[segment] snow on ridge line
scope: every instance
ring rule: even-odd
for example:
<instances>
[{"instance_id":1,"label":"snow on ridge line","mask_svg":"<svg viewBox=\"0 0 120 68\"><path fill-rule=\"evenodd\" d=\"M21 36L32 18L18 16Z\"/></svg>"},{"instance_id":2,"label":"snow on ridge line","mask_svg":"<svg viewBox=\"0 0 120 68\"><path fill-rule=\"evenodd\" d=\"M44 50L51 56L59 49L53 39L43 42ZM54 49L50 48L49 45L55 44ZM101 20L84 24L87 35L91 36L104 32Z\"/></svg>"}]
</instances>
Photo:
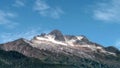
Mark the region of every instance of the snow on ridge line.
<instances>
[{"instance_id":1,"label":"snow on ridge line","mask_svg":"<svg viewBox=\"0 0 120 68\"><path fill-rule=\"evenodd\" d=\"M36 37L36 40L40 41L41 40L48 41L56 44L67 45L75 46L73 43L73 41L76 41L74 40L66 41L65 43L63 42L57 41L53 39L55 38L51 37L46 37L48 38L40 37ZM81 45L80 47L87 47L93 49L91 48L97 49L101 49L102 51L102 48L101 47L97 47L88 45L84 45L84 46ZM78 46L79 46L79 45L78 44Z\"/></svg>"},{"instance_id":2,"label":"snow on ridge line","mask_svg":"<svg viewBox=\"0 0 120 68\"><path fill-rule=\"evenodd\" d=\"M49 41L53 43L64 45L68 45L65 43L57 41L52 38L48 37L48 39L40 37L36 37L37 40L42 40Z\"/></svg>"},{"instance_id":3,"label":"snow on ridge line","mask_svg":"<svg viewBox=\"0 0 120 68\"><path fill-rule=\"evenodd\" d=\"M66 45L74 46L78 46L80 45L75 45L72 43L76 40L67 40L67 38L65 42L58 41L54 39L54 36L48 36L50 35L43 37L36 37L36 40L39 41L42 41L40 40L45 41L52 42L52 43L68 46ZM99 47L88 45L81 46L83 45L79 46L82 47L87 47L93 50L94 52L94 50L98 50L98 49L102 51L100 52L111 54L115 56L117 54L110 52L109 52L105 50L101 47ZM79 36L77 36L77 39L81 40L83 37ZM39 44L40 43L42 42L40 42L38 43L39 42L36 42Z\"/></svg>"}]
</instances>

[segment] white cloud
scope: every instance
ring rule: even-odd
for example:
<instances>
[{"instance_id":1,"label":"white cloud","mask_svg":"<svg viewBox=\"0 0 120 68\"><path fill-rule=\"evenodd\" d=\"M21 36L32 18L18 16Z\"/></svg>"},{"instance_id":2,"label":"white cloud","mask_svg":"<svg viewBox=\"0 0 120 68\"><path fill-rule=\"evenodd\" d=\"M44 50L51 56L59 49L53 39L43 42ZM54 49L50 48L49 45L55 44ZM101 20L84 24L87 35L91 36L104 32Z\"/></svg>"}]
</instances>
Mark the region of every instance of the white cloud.
<instances>
[{"instance_id":1,"label":"white cloud","mask_svg":"<svg viewBox=\"0 0 120 68\"><path fill-rule=\"evenodd\" d=\"M15 7L21 7L25 6L24 0L15 0L14 4L12 5Z\"/></svg>"},{"instance_id":2,"label":"white cloud","mask_svg":"<svg viewBox=\"0 0 120 68\"><path fill-rule=\"evenodd\" d=\"M0 43L3 43L15 40L21 38L31 39L32 37L40 33L38 33L38 30L37 30L31 30L23 32L9 33L2 33L0 37L1 40Z\"/></svg>"},{"instance_id":3,"label":"white cloud","mask_svg":"<svg viewBox=\"0 0 120 68\"><path fill-rule=\"evenodd\" d=\"M7 27L12 28L18 24L19 23L17 23L11 20L17 17L17 14L9 12L7 12L0 10L0 25Z\"/></svg>"},{"instance_id":4,"label":"white cloud","mask_svg":"<svg viewBox=\"0 0 120 68\"><path fill-rule=\"evenodd\" d=\"M52 7L49 5L43 0L36 0L34 7L35 12L36 11L42 16L56 18L54 19L59 18L60 18L60 17L64 12L61 8L57 7Z\"/></svg>"},{"instance_id":5,"label":"white cloud","mask_svg":"<svg viewBox=\"0 0 120 68\"><path fill-rule=\"evenodd\" d=\"M36 0L34 9L39 11L43 11L49 9L50 7L45 1L41 0Z\"/></svg>"},{"instance_id":6,"label":"white cloud","mask_svg":"<svg viewBox=\"0 0 120 68\"><path fill-rule=\"evenodd\" d=\"M25 30L26 31L19 32L15 32L7 33L9 32L1 33L0 38L0 40L1 38L0 43L5 43L11 41L13 41L20 38L24 38L29 40L33 38L34 36L39 35L42 33L46 33L50 31L46 29L47 30L44 30L40 28L39 27L35 29L36 28L31 28L31 27Z\"/></svg>"},{"instance_id":7,"label":"white cloud","mask_svg":"<svg viewBox=\"0 0 120 68\"><path fill-rule=\"evenodd\" d=\"M120 18L119 20L120 16L120 6L119 8L120 4L120 0L110 0L106 1L106 0L105 1L97 3L97 5L95 6L97 6L93 12L94 12L94 17L95 19L107 22L120 22Z\"/></svg>"}]
</instances>

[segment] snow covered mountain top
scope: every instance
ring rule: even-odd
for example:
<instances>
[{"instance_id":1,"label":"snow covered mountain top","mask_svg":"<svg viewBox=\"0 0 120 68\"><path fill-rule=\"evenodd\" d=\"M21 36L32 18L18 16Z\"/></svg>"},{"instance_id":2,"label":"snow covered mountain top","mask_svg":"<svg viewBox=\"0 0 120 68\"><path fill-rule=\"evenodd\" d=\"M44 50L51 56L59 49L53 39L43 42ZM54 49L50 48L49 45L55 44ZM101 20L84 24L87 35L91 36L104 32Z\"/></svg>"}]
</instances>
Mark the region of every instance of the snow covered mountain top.
<instances>
[{"instance_id":1,"label":"snow covered mountain top","mask_svg":"<svg viewBox=\"0 0 120 68\"><path fill-rule=\"evenodd\" d=\"M43 33L40 35L35 36L32 40L33 41L34 40L35 41L46 41L57 44L66 45L72 45L70 46L80 44L87 42L89 42L89 41L86 37L81 35L81 36L65 35L64 35L58 30L53 30L53 31L47 34ZM33 43L34 43L35 42L33 42ZM39 42L39 43L40 43L41 42Z\"/></svg>"},{"instance_id":2,"label":"snow covered mountain top","mask_svg":"<svg viewBox=\"0 0 120 68\"><path fill-rule=\"evenodd\" d=\"M56 46L57 44L57 46L60 45L74 48L75 49L83 49L87 51L89 51L89 49L92 51L104 53L115 55L115 53L109 52L105 50L103 46L97 44L90 41L84 36L82 35L78 36L70 35L64 35L58 30L53 30L53 31L47 34L43 33L40 35L35 36L31 41L34 47L38 47L36 48L40 47L41 44L54 45ZM36 45L38 46L35 46Z\"/></svg>"}]
</instances>

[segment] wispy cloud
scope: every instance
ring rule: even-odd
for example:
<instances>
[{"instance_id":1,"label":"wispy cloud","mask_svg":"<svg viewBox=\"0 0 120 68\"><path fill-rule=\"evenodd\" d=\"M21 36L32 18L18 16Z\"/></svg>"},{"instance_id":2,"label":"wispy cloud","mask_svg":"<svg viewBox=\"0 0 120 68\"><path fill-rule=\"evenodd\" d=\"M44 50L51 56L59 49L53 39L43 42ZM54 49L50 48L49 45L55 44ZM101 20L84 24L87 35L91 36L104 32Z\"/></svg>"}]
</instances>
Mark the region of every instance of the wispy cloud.
<instances>
[{"instance_id":1,"label":"wispy cloud","mask_svg":"<svg viewBox=\"0 0 120 68\"><path fill-rule=\"evenodd\" d=\"M28 31L21 32L11 33L1 33L0 39L1 39L0 43L3 43L15 40L21 38L31 39L32 37L38 34L39 34L38 30L30 30Z\"/></svg>"},{"instance_id":2,"label":"wispy cloud","mask_svg":"<svg viewBox=\"0 0 120 68\"><path fill-rule=\"evenodd\" d=\"M17 17L17 14L9 12L7 12L0 10L0 25L11 28L15 27L18 23L17 23L11 20Z\"/></svg>"},{"instance_id":3,"label":"wispy cloud","mask_svg":"<svg viewBox=\"0 0 120 68\"><path fill-rule=\"evenodd\" d=\"M51 6L43 0L36 0L34 7L34 10L38 12L41 16L51 17L57 19L55 18L60 18L60 17L64 12L61 8L57 7L53 7Z\"/></svg>"},{"instance_id":4,"label":"wispy cloud","mask_svg":"<svg viewBox=\"0 0 120 68\"><path fill-rule=\"evenodd\" d=\"M39 35L42 33L46 33L50 31L48 29L44 29L40 28L39 27L35 29L36 28L30 28L32 27L28 28L25 30L21 32L22 31L18 32L12 32L8 33L10 32L1 33L0 36L0 40L1 38L0 43L4 43L12 41L20 38L24 38L29 40L33 38L34 36Z\"/></svg>"},{"instance_id":5,"label":"wispy cloud","mask_svg":"<svg viewBox=\"0 0 120 68\"><path fill-rule=\"evenodd\" d=\"M25 6L24 0L15 0L13 4L14 7L21 7Z\"/></svg>"},{"instance_id":6,"label":"wispy cloud","mask_svg":"<svg viewBox=\"0 0 120 68\"><path fill-rule=\"evenodd\" d=\"M120 16L120 6L119 8L120 4L120 0L110 0L106 1L106 0L105 1L97 3L97 5L95 6L97 6L93 11L94 17L95 19L107 22L120 22L120 18L119 20Z\"/></svg>"}]
</instances>

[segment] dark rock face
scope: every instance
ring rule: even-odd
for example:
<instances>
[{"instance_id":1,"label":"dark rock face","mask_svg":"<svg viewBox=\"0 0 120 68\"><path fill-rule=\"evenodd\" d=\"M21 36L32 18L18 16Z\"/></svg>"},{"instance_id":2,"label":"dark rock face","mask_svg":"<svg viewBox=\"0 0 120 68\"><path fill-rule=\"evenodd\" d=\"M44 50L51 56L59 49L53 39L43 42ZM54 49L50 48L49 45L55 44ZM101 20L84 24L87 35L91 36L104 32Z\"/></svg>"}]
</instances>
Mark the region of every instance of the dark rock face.
<instances>
[{"instance_id":1,"label":"dark rock face","mask_svg":"<svg viewBox=\"0 0 120 68\"><path fill-rule=\"evenodd\" d=\"M88 40L85 36L81 35L81 37L83 37L80 41L76 36L72 35L65 35L65 39L66 38L69 40L73 40L71 39L76 40L74 43L74 44L83 45L88 44L92 45L93 43Z\"/></svg>"},{"instance_id":2,"label":"dark rock face","mask_svg":"<svg viewBox=\"0 0 120 68\"><path fill-rule=\"evenodd\" d=\"M73 35L65 35L65 38L69 39L67 40L77 39L77 37Z\"/></svg>"},{"instance_id":3,"label":"dark rock face","mask_svg":"<svg viewBox=\"0 0 120 68\"><path fill-rule=\"evenodd\" d=\"M55 36L55 40L61 41L65 41L63 34L58 30L54 30L48 34L50 35L54 35Z\"/></svg>"},{"instance_id":4,"label":"dark rock face","mask_svg":"<svg viewBox=\"0 0 120 68\"><path fill-rule=\"evenodd\" d=\"M40 36L44 37L46 34L47 33L42 33Z\"/></svg>"},{"instance_id":5,"label":"dark rock face","mask_svg":"<svg viewBox=\"0 0 120 68\"><path fill-rule=\"evenodd\" d=\"M116 48L112 46L108 46L110 47L107 47L104 49L110 52L114 52L115 53L120 54L120 51Z\"/></svg>"},{"instance_id":6,"label":"dark rock face","mask_svg":"<svg viewBox=\"0 0 120 68\"><path fill-rule=\"evenodd\" d=\"M87 44L85 41L77 40L73 43L76 44L83 45Z\"/></svg>"},{"instance_id":7,"label":"dark rock face","mask_svg":"<svg viewBox=\"0 0 120 68\"><path fill-rule=\"evenodd\" d=\"M80 36L82 37L84 37L80 40L86 42L90 42L87 38L86 36L82 35Z\"/></svg>"}]
</instances>

